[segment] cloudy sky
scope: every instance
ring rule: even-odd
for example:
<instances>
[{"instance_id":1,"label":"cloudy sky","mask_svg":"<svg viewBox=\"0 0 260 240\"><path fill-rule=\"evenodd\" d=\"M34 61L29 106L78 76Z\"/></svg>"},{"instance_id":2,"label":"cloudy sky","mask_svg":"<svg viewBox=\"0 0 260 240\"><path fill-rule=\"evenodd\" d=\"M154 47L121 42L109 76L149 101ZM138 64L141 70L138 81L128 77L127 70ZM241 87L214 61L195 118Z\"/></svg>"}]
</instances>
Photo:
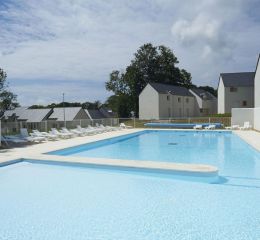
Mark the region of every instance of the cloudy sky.
<instances>
[{"instance_id":1,"label":"cloudy sky","mask_svg":"<svg viewBox=\"0 0 260 240\"><path fill-rule=\"evenodd\" d=\"M165 45L171 48L180 61L179 66L191 72L194 84L217 86L219 72L248 71L254 71L260 48L260 0L125 0L0 0L0 65L7 73L11 88L18 96L18 100L22 105L43 104L61 101L63 91L67 101L90 101L99 100L103 101L111 94L105 90L104 82L108 80L110 72L115 69L123 70L133 57L133 53L144 43L150 42L156 45Z\"/></svg>"}]
</instances>

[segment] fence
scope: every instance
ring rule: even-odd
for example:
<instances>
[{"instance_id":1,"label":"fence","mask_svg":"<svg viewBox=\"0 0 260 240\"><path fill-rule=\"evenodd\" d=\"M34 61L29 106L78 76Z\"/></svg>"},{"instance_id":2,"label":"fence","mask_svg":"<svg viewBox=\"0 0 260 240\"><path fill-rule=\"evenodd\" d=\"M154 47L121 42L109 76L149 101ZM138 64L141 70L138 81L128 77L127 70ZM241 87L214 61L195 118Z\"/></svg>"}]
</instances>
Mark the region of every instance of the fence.
<instances>
[{"instance_id":1,"label":"fence","mask_svg":"<svg viewBox=\"0 0 260 240\"><path fill-rule=\"evenodd\" d=\"M123 122L127 125L136 128L145 128L144 124L151 122L156 122L179 123L220 123L226 126L230 126L231 122L231 117L208 117L210 118L202 117L199 118L175 118L155 120L143 120L135 118L115 118L95 119L93 120L89 119L85 119L69 121L57 121L51 120L39 122L28 122L24 121L8 122L2 121L1 128L2 135L9 135L18 134L21 128L27 128L29 132L34 129L38 129L39 131L43 131L48 132L51 128L55 128L59 129L63 127L66 127L70 129L75 128L79 125L82 127L95 126L98 124L102 124L106 126L117 126Z\"/></svg>"}]
</instances>

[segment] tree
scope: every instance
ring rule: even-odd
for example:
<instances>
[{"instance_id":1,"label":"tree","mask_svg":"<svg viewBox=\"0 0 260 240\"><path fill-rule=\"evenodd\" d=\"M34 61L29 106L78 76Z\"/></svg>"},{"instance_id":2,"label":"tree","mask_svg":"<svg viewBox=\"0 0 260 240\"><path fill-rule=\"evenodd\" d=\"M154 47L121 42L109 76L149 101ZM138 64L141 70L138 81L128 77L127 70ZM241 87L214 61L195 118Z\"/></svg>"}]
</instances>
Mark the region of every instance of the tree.
<instances>
[{"instance_id":1,"label":"tree","mask_svg":"<svg viewBox=\"0 0 260 240\"><path fill-rule=\"evenodd\" d=\"M106 89L113 92L116 96L115 99L125 100L123 101L117 101L117 109L122 109L120 112L124 113L124 117L129 117L131 111L134 111L137 116L138 114L138 99L139 95L146 85L151 82L155 82L179 85L187 87L192 86L191 78L191 74L183 69L179 69L176 65L179 63L177 58L172 51L172 50L164 46L153 46L150 42L140 47L134 55L134 59L131 61L130 65L126 67L125 71L121 72L117 70L112 71L109 81L106 84ZM122 116L118 111L119 116Z\"/></svg>"},{"instance_id":2,"label":"tree","mask_svg":"<svg viewBox=\"0 0 260 240\"><path fill-rule=\"evenodd\" d=\"M17 102L17 96L10 91L9 88L8 84L6 80L7 79L7 75L5 71L4 70L0 68L0 112L3 111L7 110L12 109L19 106L19 105Z\"/></svg>"}]
</instances>

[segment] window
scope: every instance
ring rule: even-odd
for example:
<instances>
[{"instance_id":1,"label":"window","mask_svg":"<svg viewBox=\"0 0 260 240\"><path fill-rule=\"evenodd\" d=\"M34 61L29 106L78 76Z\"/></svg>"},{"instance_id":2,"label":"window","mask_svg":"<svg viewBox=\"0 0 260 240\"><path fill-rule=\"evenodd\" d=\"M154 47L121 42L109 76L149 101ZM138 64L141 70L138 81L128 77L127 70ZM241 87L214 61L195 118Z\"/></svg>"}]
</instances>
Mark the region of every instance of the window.
<instances>
[{"instance_id":1,"label":"window","mask_svg":"<svg viewBox=\"0 0 260 240\"><path fill-rule=\"evenodd\" d=\"M237 88L235 87L230 87L230 92L237 92Z\"/></svg>"},{"instance_id":2,"label":"window","mask_svg":"<svg viewBox=\"0 0 260 240\"><path fill-rule=\"evenodd\" d=\"M186 103L189 103L189 98L186 98Z\"/></svg>"},{"instance_id":3,"label":"window","mask_svg":"<svg viewBox=\"0 0 260 240\"><path fill-rule=\"evenodd\" d=\"M168 94L167 96L167 101L171 100L170 99L170 96Z\"/></svg>"},{"instance_id":4,"label":"window","mask_svg":"<svg viewBox=\"0 0 260 240\"><path fill-rule=\"evenodd\" d=\"M201 107L200 109L200 113L203 113L203 109Z\"/></svg>"},{"instance_id":5,"label":"window","mask_svg":"<svg viewBox=\"0 0 260 240\"><path fill-rule=\"evenodd\" d=\"M245 101L242 101L242 105L243 107L247 106L247 101L243 100Z\"/></svg>"},{"instance_id":6,"label":"window","mask_svg":"<svg viewBox=\"0 0 260 240\"><path fill-rule=\"evenodd\" d=\"M178 102L181 102L181 98L179 96L178 98Z\"/></svg>"}]
</instances>

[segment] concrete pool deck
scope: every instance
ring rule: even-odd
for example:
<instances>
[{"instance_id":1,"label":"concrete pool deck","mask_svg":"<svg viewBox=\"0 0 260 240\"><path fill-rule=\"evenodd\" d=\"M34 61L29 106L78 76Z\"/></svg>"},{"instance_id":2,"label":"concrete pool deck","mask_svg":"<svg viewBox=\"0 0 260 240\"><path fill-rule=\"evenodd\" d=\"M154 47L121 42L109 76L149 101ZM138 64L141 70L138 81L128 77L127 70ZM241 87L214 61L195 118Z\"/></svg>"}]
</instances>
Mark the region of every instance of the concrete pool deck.
<instances>
[{"instance_id":1,"label":"concrete pool deck","mask_svg":"<svg viewBox=\"0 0 260 240\"><path fill-rule=\"evenodd\" d=\"M218 176L218 168L210 165L196 164L190 164L172 163L148 161L123 160L117 159L88 158L65 156L44 155L44 153L93 142L110 138L121 136L132 133L136 133L148 129L126 129L118 131L109 132L91 136L79 137L63 140L55 141L51 141L43 143L25 146L25 147L2 150L0 150L0 165L19 159L27 159L36 162L53 162L65 164L73 163L78 164L82 164L96 166L125 168L147 170L164 172L176 174L193 175L200 175L200 177L214 177ZM234 131L234 133L260 151L260 133L253 131ZM181 128L176 131L183 131ZM169 130L168 128L163 130Z\"/></svg>"}]
</instances>

